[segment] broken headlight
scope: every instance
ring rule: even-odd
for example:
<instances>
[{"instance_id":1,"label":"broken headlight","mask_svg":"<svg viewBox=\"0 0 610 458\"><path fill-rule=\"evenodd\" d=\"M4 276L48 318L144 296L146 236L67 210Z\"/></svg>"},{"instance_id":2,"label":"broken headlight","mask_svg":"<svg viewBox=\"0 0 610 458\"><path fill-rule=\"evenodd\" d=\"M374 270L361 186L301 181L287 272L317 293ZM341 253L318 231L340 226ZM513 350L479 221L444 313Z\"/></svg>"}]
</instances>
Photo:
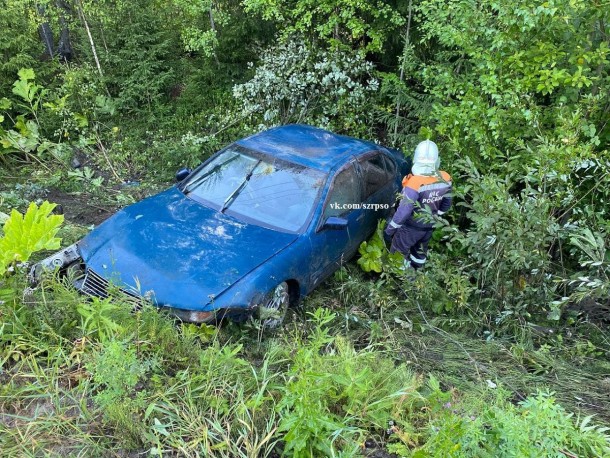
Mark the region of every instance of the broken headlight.
<instances>
[{"instance_id":1,"label":"broken headlight","mask_svg":"<svg viewBox=\"0 0 610 458\"><path fill-rule=\"evenodd\" d=\"M44 271L53 271L57 269L64 269L72 263L80 258L77 244L73 244L40 261L32 266L28 274L28 279L31 284L37 284L40 280Z\"/></svg>"}]
</instances>

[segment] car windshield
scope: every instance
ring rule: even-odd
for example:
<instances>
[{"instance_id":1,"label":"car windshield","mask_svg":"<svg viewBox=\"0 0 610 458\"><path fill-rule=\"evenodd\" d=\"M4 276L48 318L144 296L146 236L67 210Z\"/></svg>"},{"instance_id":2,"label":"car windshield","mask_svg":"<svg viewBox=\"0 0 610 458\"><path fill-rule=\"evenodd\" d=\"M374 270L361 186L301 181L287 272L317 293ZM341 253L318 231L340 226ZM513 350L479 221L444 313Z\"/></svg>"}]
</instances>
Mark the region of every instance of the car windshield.
<instances>
[{"instance_id":1,"label":"car windshield","mask_svg":"<svg viewBox=\"0 0 610 458\"><path fill-rule=\"evenodd\" d=\"M215 209L245 221L296 233L306 223L315 204L326 177L324 173L266 155L253 152L238 146L231 146L219 154L192 175L182 187L183 192L193 198Z\"/></svg>"}]
</instances>

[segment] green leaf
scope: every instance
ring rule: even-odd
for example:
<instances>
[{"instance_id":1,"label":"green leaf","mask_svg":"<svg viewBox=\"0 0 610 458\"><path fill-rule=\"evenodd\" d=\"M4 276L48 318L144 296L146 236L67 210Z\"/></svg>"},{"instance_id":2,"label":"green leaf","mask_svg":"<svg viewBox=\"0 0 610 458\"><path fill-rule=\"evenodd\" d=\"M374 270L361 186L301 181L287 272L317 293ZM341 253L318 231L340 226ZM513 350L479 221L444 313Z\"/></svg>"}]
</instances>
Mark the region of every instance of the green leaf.
<instances>
[{"instance_id":1,"label":"green leaf","mask_svg":"<svg viewBox=\"0 0 610 458\"><path fill-rule=\"evenodd\" d=\"M35 77L35 73L33 69L31 68L23 68L18 71L18 75L21 80L25 80L25 81L29 80L33 80Z\"/></svg>"},{"instance_id":2,"label":"green leaf","mask_svg":"<svg viewBox=\"0 0 610 458\"><path fill-rule=\"evenodd\" d=\"M78 127L83 128L88 126L89 124L88 120L86 116L78 113L74 113L73 117L77 123Z\"/></svg>"},{"instance_id":3,"label":"green leaf","mask_svg":"<svg viewBox=\"0 0 610 458\"><path fill-rule=\"evenodd\" d=\"M561 317L561 310L558 308L554 308L550 310L547 315L547 319L554 321L558 321Z\"/></svg>"},{"instance_id":4,"label":"green leaf","mask_svg":"<svg viewBox=\"0 0 610 458\"><path fill-rule=\"evenodd\" d=\"M12 92L16 95L27 101L30 101L29 97L30 91L32 84L25 80L17 80L13 85Z\"/></svg>"},{"instance_id":5,"label":"green leaf","mask_svg":"<svg viewBox=\"0 0 610 458\"><path fill-rule=\"evenodd\" d=\"M64 219L63 215L50 215L56 205L45 201L38 207L35 203L31 203L25 215L13 209L9 218L4 224L4 236L0 240L0 276L6 272L6 267L14 262L24 262L28 260L32 253L43 250L55 250L59 248L61 239L55 236Z\"/></svg>"},{"instance_id":6,"label":"green leaf","mask_svg":"<svg viewBox=\"0 0 610 458\"><path fill-rule=\"evenodd\" d=\"M34 80L34 73L32 69L23 69L19 71L20 79L14 82L12 92L31 104L33 104L33 110L37 108L38 101L35 101L37 95L43 95L41 91L42 87L28 80Z\"/></svg>"}]
</instances>

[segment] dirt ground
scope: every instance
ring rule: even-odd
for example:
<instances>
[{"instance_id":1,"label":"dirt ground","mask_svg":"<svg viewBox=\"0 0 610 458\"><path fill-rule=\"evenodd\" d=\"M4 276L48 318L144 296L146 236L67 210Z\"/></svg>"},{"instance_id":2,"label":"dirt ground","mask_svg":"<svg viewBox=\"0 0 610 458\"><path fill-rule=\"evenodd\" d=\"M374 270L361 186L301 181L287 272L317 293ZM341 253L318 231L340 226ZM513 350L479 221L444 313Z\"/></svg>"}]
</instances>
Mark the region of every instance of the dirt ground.
<instances>
[{"instance_id":1,"label":"dirt ground","mask_svg":"<svg viewBox=\"0 0 610 458\"><path fill-rule=\"evenodd\" d=\"M94 200L92 196L84 193L76 194L72 194L56 189L50 189L45 199L57 204L56 212L64 215L65 219L73 223L84 225L98 225L109 217L118 210L118 207L106 204L102 204Z\"/></svg>"}]
</instances>

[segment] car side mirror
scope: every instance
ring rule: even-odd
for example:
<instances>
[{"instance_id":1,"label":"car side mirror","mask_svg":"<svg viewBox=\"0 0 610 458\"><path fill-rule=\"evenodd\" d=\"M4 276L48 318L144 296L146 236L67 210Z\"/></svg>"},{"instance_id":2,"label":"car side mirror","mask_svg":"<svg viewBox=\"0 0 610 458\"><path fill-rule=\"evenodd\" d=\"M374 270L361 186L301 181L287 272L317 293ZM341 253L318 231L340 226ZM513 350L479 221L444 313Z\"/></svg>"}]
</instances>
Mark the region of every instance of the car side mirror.
<instances>
[{"instance_id":1,"label":"car side mirror","mask_svg":"<svg viewBox=\"0 0 610 458\"><path fill-rule=\"evenodd\" d=\"M332 216L327 218L322 227L322 229L340 230L348 228L348 223L347 219L339 217Z\"/></svg>"},{"instance_id":2,"label":"car side mirror","mask_svg":"<svg viewBox=\"0 0 610 458\"><path fill-rule=\"evenodd\" d=\"M177 171L175 177L177 182L183 181L185 179L190 175L192 169L184 168Z\"/></svg>"}]
</instances>

